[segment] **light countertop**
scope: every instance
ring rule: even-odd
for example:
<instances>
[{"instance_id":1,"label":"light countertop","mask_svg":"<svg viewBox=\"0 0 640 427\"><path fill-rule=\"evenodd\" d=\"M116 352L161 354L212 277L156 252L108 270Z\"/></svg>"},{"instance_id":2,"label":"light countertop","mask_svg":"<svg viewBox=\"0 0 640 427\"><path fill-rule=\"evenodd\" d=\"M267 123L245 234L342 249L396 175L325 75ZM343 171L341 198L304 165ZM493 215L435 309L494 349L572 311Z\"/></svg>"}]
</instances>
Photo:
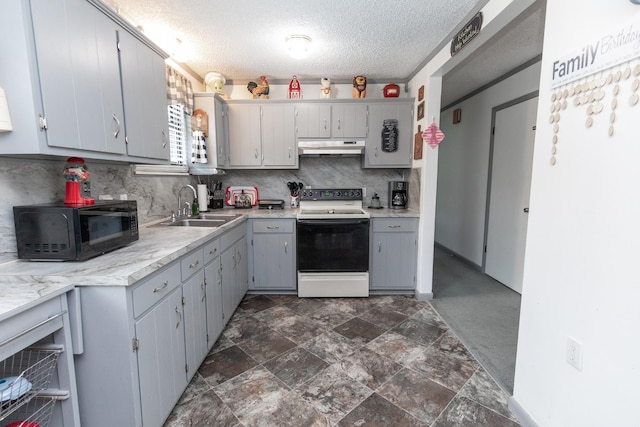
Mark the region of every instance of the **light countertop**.
<instances>
[{"instance_id":1,"label":"light countertop","mask_svg":"<svg viewBox=\"0 0 640 427\"><path fill-rule=\"evenodd\" d=\"M38 299L51 297L69 290L76 286L128 286L144 278L232 228L252 218L295 218L298 210L287 208L281 210L237 209L211 210L210 213L239 214L239 218L217 228L195 227L174 227L157 225L159 221L141 226L139 240L123 248L83 262L54 262L46 261L34 262L4 255L0 261L0 321L5 314L17 312L20 307L26 308L36 303ZM372 218L397 217L419 217L419 212L407 210L394 210L386 209L368 209Z\"/></svg>"}]
</instances>

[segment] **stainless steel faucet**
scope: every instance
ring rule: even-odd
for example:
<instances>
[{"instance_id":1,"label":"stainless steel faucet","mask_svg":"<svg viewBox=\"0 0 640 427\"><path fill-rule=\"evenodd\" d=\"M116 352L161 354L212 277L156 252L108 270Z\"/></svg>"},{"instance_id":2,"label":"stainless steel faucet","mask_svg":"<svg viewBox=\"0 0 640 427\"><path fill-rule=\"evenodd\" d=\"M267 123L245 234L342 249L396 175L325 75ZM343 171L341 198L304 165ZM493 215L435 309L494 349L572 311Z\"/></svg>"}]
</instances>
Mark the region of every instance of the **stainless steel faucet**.
<instances>
[{"instance_id":1,"label":"stainless steel faucet","mask_svg":"<svg viewBox=\"0 0 640 427\"><path fill-rule=\"evenodd\" d=\"M192 203L196 203L197 195L197 193L195 189L192 185L186 185L182 187L181 187L179 191L178 192L178 205L177 216L178 218L184 216L190 216L191 214L191 209L190 207L186 209L186 212L183 212L181 197L182 191L186 188L192 189L191 190L193 194L193 199Z\"/></svg>"}]
</instances>

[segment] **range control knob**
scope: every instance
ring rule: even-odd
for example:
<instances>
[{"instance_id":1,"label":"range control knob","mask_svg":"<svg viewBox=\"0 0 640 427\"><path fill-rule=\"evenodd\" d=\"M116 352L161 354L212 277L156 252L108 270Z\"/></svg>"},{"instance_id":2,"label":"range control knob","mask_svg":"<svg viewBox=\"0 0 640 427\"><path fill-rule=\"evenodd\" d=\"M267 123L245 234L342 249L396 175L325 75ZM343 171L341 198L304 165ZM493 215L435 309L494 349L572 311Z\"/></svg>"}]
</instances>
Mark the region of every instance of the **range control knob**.
<instances>
[{"instance_id":1,"label":"range control knob","mask_svg":"<svg viewBox=\"0 0 640 427\"><path fill-rule=\"evenodd\" d=\"M334 195L335 197L339 197L341 196L341 192L340 191L336 191L335 193L334 191Z\"/></svg>"},{"instance_id":2,"label":"range control knob","mask_svg":"<svg viewBox=\"0 0 640 427\"><path fill-rule=\"evenodd\" d=\"M355 195L356 197L360 197L361 196L361 192L360 190L356 190Z\"/></svg>"}]
</instances>

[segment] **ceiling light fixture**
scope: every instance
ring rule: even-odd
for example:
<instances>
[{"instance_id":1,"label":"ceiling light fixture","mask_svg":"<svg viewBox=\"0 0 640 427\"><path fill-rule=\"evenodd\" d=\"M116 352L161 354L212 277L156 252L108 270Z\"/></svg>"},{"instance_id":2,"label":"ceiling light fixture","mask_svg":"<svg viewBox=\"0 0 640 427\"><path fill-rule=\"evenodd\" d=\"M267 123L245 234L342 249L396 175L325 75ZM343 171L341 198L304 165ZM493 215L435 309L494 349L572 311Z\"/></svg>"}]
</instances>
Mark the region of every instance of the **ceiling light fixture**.
<instances>
[{"instance_id":1,"label":"ceiling light fixture","mask_svg":"<svg viewBox=\"0 0 640 427\"><path fill-rule=\"evenodd\" d=\"M311 42L311 37L304 35L292 35L286 38L287 48L289 53L292 57L297 59L301 59L305 57L309 54L309 50Z\"/></svg>"}]
</instances>

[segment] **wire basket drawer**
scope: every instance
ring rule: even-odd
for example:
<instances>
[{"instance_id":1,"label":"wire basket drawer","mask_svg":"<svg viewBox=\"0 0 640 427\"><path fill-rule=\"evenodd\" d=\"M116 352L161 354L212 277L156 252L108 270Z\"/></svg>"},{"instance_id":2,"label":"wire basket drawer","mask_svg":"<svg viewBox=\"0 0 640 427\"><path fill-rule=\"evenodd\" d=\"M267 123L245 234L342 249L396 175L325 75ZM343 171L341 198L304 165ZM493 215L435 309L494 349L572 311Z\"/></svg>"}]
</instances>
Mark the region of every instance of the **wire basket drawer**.
<instances>
[{"instance_id":1,"label":"wire basket drawer","mask_svg":"<svg viewBox=\"0 0 640 427\"><path fill-rule=\"evenodd\" d=\"M32 412L43 405L47 406L48 402L39 402L39 406L35 408L27 404L37 395L48 388L55 371L58 357L62 352L63 348L37 348L33 347L22 350L0 363L0 421L4 421L12 414L20 409L20 415L24 409ZM42 427L43 423L37 423Z\"/></svg>"}]
</instances>

